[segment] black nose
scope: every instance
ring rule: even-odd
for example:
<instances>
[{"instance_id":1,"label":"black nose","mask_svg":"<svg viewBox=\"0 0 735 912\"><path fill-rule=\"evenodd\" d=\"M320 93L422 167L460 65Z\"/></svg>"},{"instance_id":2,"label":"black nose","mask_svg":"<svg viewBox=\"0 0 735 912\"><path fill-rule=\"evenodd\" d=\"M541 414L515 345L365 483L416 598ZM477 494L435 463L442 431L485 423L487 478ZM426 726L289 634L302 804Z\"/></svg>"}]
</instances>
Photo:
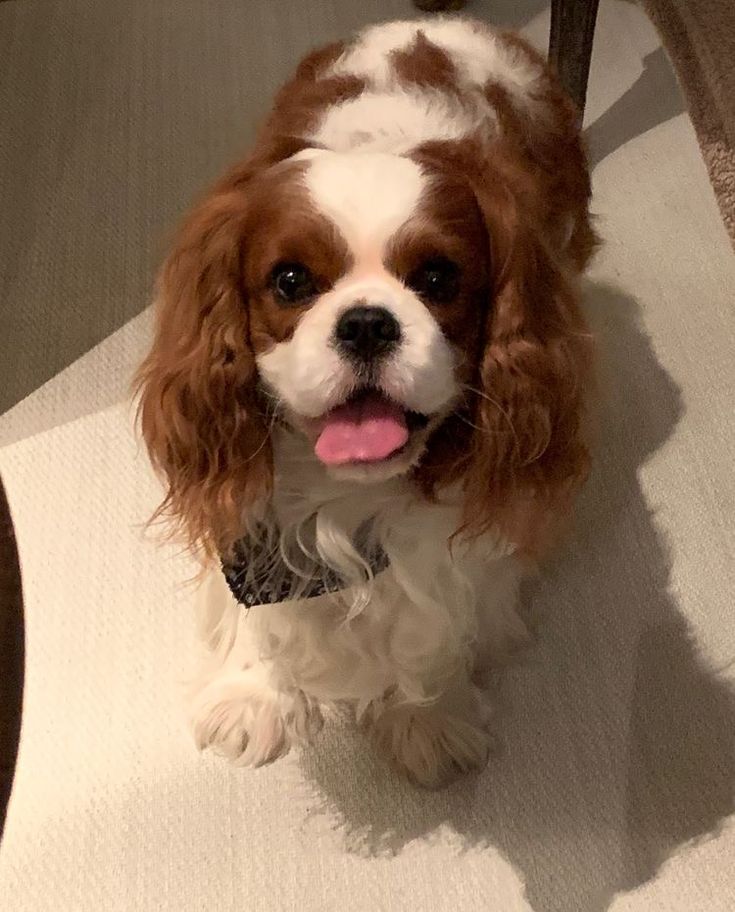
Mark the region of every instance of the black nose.
<instances>
[{"instance_id":1,"label":"black nose","mask_svg":"<svg viewBox=\"0 0 735 912\"><path fill-rule=\"evenodd\" d=\"M400 325L394 316L385 308L376 306L357 305L344 312L337 323L335 335L339 346L346 353L361 360L370 360L385 354L396 346L400 339Z\"/></svg>"}]
</instances>

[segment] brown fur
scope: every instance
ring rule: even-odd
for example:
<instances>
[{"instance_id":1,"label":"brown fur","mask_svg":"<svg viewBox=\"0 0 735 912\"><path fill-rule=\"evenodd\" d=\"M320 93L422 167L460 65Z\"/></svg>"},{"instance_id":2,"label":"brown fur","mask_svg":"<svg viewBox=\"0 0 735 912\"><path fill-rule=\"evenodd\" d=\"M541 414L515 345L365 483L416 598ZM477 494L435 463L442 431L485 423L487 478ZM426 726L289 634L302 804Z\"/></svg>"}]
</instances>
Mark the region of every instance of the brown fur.
<instances>
[{"instance_id":1,"label":"brown fur","mask_svg":"<svg viewBox=\"0 0 735 912\"><path fill-rule=\"evenodd\" d=\"M341 41L313 52L301 61L292 79L286 82L277 93L271 113L264 125L258 142L268 141L271 136L288 136L302 137L316 129L320 118L328 107L359 96L365 88L365 80L351 75L327 76L326 71L346 49L347 45Z\"/></svg>"},{"instance_id":2,"label":"brown fur","mask_svg":"<svg viewBox=\"0 0 735 912\"><path fill-rule=\"evenodd\" d=\"M445 92L456 92L458 89L456 69L451 59L446 52L428 40L423 32L419 32L410 48L392 52L391 59L393 70L400 80L408 85L423 88L439 89Z\"/></svg>"},{"instance_id":3,"label":"brown fur","mask_svg":"<svg viewBox=\"0 0 735 912\"><path fill-rule=\"evenodd\" d=\"M486 226L476 197L466 179L460 174L454 175L451 168L435 167L425 160L420 163L431 178L431 185L415 216L397 232L389 245L384 261L386 268L403 281L408 280L414 269L427 260L441 256L457 264L460 269L459 293L454 300L444 303L425 302L428 308L455 350L458 365L457 370L460 383L472 383L479 350L478 345L488 300L490 279L489 242Z\"/></svg>"},{"instance_id":4,"label":"brown fur","mask_svg":"<svg viewBox=\"0 0 735 912\"><path fill-rule=\"evenodd\" d=\"M245 342L249 334L248 313L243 304L239 284L239 244L246 204L241 188L219 193L200 206L189 218L159 278L156 327L153 348L138 374L140 424L153 465L167 481L167 494L156 515L171 520L192 548L202 548L208 556L228 546L241 530L240 513L268 494L272 477L272 458L265 412L255 393L256 370L253 354Z\"/></svg>"},{"instance_id":5,"label":"brown fur","mask_svg":"<svg viewBox=\"0 0 735 912\"><path fill-rule=\"evenodd\" d=\"M351 256L345 243L331 222L314 210L300 181L302 165L287 163L260 176L249 192L249 208L253 216L248 221L239 242L243 250L241 283L244 297L250 316L250 342L255 353L260 353L291 337L303 313L313 302L309 299L297 305L286 305L278 299L269 281L273 267L279 262L289 261L307 264L315 280L318 294L328 291L351 267Z\"/></svg>"}]
</instances>

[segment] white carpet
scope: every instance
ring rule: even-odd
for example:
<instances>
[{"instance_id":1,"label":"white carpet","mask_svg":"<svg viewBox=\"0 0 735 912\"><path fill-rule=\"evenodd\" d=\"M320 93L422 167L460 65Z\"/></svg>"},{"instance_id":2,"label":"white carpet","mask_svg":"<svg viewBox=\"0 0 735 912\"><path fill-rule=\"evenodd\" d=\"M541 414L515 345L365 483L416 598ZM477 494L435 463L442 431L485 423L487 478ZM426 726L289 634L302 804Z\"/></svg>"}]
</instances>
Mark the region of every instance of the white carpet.
<instances>
[{"instance_id":1,"label":"white carpet","mask_svg":"<svg viewBox=\"0 0 735 912\"><path fill-rule=\"evenodd\" d=\"M436 794L420 792L394 778L356 734L333 723L313 749L258 771L236 770L194 751L181 719L177 684L186 666L192 634L188 559L145 539L139 528L156 502L157 487L132 435L126 381L146 342L148 315L137 318L0 418L0 468L17 528L27 611L27 687L18 771L0 858L0 909L16 912L192 912L196 910L454 912L604 912L730 912L735 906L735 702L733 687L735 556L735 365L735 265L689 122L681 113L605 155L605 133L598 131L595 206L606 245L594 268L589 290L590 311L600 334L606 407L595 476L583 500L576 538L534 594L543 618L538 642L504 681L498 727L502 747L483 775ZM602 4L587 122L603 117L634 84L658 39L637 8L611 0ZM532 21L528 32L542 44L546 18ZM647 104L670 103L654 94Z\"/></svg>"}]
</instances>

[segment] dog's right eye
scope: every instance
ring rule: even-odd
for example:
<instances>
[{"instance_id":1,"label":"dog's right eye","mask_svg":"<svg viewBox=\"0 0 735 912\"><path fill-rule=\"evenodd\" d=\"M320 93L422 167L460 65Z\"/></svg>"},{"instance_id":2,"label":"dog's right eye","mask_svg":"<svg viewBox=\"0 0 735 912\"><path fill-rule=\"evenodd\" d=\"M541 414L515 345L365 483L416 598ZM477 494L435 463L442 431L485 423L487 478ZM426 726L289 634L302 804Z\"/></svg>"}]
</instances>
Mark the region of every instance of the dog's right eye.
<instances>
[{"instance_id":1,"label":"dog's right eye","mask_svg":"<svg viewBox=\"0 0 735 912\"><path fill-rule=\"evenodd\" d=\"M271 272L271 284L278 298L285 304L296 304L301 303L316 294L316 286L314 278L308 268L302 264L294 262L284 262L276 265Z\"/></svg>"}]
</instances>

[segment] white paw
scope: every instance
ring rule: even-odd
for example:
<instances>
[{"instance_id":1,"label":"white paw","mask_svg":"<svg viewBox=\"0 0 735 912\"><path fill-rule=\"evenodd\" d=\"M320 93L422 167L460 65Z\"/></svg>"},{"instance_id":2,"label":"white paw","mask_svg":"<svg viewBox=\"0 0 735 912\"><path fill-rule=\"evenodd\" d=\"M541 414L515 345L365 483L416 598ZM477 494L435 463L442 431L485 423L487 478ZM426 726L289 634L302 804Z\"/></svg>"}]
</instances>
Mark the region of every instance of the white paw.
<instances>
[{"instance_id":1,"label":"white paw","mask_svg":"<svg viewBox=\"0 0 735 912\"><path fill-rule=\"evenodd\" d=\"M191 697L190 714L195 741L200 749L210 748L238 764L255 767L268 763L286 754L292 746L310 741L322 727L322 716L317 704L299 690L276 690L268 681L266 673L260 665L241 671L230 671L215 678Z\"/></svg>"},{"instance_id":2,"label":"white paw","mask_svg":"<svg viewBox=\"0 0 735 912\"><path fill-rule=\"evenodd\" d=\"M487 715L478 714L474 719L456 715L440 705L426 706L399 704L373 713L369 721L371 734L376 744L387 753L393 765L415 783L427 788L438 788L471 771L483 769L487 763L492 741L487 729Z\"/></svg>"}]
</instances>

